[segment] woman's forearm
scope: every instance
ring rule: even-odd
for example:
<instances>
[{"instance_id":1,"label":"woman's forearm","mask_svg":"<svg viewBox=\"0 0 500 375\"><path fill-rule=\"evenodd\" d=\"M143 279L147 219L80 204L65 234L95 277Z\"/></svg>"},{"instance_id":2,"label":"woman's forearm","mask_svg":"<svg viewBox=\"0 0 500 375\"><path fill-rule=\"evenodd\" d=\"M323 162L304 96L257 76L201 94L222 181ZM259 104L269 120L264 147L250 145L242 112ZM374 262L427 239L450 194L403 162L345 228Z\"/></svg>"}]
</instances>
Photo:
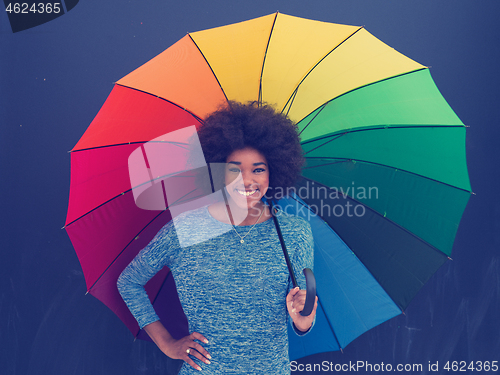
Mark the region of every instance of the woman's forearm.
<instances>
[{"instance_id":1,"label":"woman's forearm","mask_svg":"<svg viewBox=\"0 0 500 375\"><path fill-rule=\"evenodd\" d=\"M163 352L167 351L168 346L175 340L161 322L159 320L145 326L144 329L149 336L153 341Z\"/></svg>"}]
</instances>

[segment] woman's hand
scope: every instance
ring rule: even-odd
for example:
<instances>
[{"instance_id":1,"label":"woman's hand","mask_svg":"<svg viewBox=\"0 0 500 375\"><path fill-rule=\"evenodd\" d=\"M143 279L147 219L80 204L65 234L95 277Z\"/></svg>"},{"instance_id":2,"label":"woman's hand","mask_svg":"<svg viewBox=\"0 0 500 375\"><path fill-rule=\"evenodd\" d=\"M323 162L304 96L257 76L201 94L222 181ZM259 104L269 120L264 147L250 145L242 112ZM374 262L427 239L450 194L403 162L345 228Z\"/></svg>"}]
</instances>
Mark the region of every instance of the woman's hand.
<instances>
[{"instance_id":1,"label":"woman's hand","mask_svg":"<svg viewBox=\"0 0 500 375\"><path fill-rule=\"evenodd\" d=\"M314 320L316 314L318 297L316 298L313 310L309 316L303 316L299 313L303 310L305 303L307 290L300 290L298 286L289 292L286 298L287 309L297 329L303 332L309 330Z\"/></svg>"},{"instance_id":2,"label":"woman's hand","mask_svg":"<svg viewBox=\"0 0 500 375\"><path fill-rule=\"evenodd\" d=\"M196 332L194 332L178 340L173 339L165 348L159 348L169 357L175 359L181 359L197 370L201 370L201 368L194 362L190 356L195 357L206 364L210 364L211 355L204 349L202 345L194 340L197 340L207 344L208 340L204 336Z\"/></svg>"},{"instance_id":3,"label":"woman's hand","mask_svg":"<svg viewBox=\"0 0 500 375\"><path fill-rule=\"evenodd\" d=\"M197 340L208 345L208 341L204 336L197 332L194 332L178 340L174 339L168 332L159 320L144 327L146 331L161 351L170 358L183 360L197 370L202 370L201 367L196 364L190 356L192 356L207 364L210 364L211 355L195 340Z\"/></svg>"}]
</instances>

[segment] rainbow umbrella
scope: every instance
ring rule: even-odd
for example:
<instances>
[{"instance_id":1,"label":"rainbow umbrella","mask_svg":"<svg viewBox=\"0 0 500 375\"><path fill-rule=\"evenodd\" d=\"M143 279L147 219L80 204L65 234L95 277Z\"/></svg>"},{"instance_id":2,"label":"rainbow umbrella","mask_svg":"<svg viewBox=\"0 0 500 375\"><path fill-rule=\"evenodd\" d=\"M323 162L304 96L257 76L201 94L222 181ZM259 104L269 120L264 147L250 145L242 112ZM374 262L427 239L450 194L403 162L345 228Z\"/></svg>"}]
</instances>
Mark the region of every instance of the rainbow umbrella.
<instances>
[{"instance_id":1,"label":"rainbow umbrella","mask_svg":"<svg viewBox=\"0 0 500 375\"><path fill-rule=\"evenodd\" d=\"M320 302L315 329L304 337L290 336L290 359L320 352L338 350L369 329L401 313L422 286L449 257L458 225L471 191L466 164L465 147L465 127L440 94L427 68L391 48L360 27L313 21L277 13L243 22L189 34L151 60L118 81L98 114L71 153L71 186L66 228L83 268L88 291L108 306L138 338L144 337L116 290L116 280L121 271L171 217L170 210L143 210L135 204L127 163L129 155L144 144L164 134L200 124L207 115L229 100L267 102L297 122L307 163L296 189L278 202L286 211L309 218L315 239L315 271ZM186 325L172 318L175 314L184 319L168 269L164 269L147 284L146 289L164 324L175 334L182 335Z\"/></svg>"}]
</instances>

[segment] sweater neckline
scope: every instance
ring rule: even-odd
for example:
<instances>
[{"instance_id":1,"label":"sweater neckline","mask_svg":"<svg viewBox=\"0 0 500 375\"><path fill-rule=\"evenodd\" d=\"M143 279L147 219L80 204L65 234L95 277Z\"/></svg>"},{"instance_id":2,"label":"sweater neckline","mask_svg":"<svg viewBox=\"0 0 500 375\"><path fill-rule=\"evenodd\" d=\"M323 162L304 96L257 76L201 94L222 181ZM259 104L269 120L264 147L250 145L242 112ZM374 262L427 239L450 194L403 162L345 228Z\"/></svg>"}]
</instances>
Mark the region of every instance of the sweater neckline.
<instances>
[{"instance_id":1,"label":"sweater neckline","mask_svg":"<svg viewBox=\"0 0 500 375\"><path fill-rule=\"evenodd\" d=\"M234 225L220 221L213 217L210 213L208 209L208 205L204 207L204 213L208 216L210 220L221 225L222 226L231 226L234 228L246 228L254 226L257 227L262 226L262 225L267 223L268 222L273 218L271 217L264 221L256 224L244 225Z\"/></svg>"}]
</instances>

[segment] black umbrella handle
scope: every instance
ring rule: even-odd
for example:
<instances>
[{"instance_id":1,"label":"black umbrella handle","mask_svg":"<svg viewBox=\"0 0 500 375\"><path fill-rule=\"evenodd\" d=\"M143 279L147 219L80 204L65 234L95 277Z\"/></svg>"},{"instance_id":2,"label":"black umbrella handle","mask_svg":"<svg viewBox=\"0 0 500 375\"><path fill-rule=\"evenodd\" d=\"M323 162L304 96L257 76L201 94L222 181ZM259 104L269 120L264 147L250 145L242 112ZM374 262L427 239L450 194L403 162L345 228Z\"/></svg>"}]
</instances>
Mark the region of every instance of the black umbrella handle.
<instances>
[{"instance_id":1,"label":"black umbrella handle","mask_svg":"<svg viewBox=\"0 0 500 375\"><path fill-rule=\"evenodd\" d=\"M306 281L306 299L305 304L303 310L299 313L303 316L307 316L311 314L314 307L316 296L316 282L315 277L313 271L309 268L304 268L303 271Z\"/></svg>"},{"instance_id":2,"label":"black umbrella handle","mask_svg":"<svg viewBox=\"0 0 500 375\"><path fill-rule=\"evenodd\" d=\"M310 315L314 307L316 296L316 284L315 277L312 270L309 268L302 269L306 279L306 299L305 303L304 308L300 313L302 316L306 316ZM270 205L270 209L276 228L280 242L282 248L289 272L292 282L294 288L298 286L296 279L286 247L276 215L275 209L272 199L268 200Z\"/></svg>"}]
</instances>

